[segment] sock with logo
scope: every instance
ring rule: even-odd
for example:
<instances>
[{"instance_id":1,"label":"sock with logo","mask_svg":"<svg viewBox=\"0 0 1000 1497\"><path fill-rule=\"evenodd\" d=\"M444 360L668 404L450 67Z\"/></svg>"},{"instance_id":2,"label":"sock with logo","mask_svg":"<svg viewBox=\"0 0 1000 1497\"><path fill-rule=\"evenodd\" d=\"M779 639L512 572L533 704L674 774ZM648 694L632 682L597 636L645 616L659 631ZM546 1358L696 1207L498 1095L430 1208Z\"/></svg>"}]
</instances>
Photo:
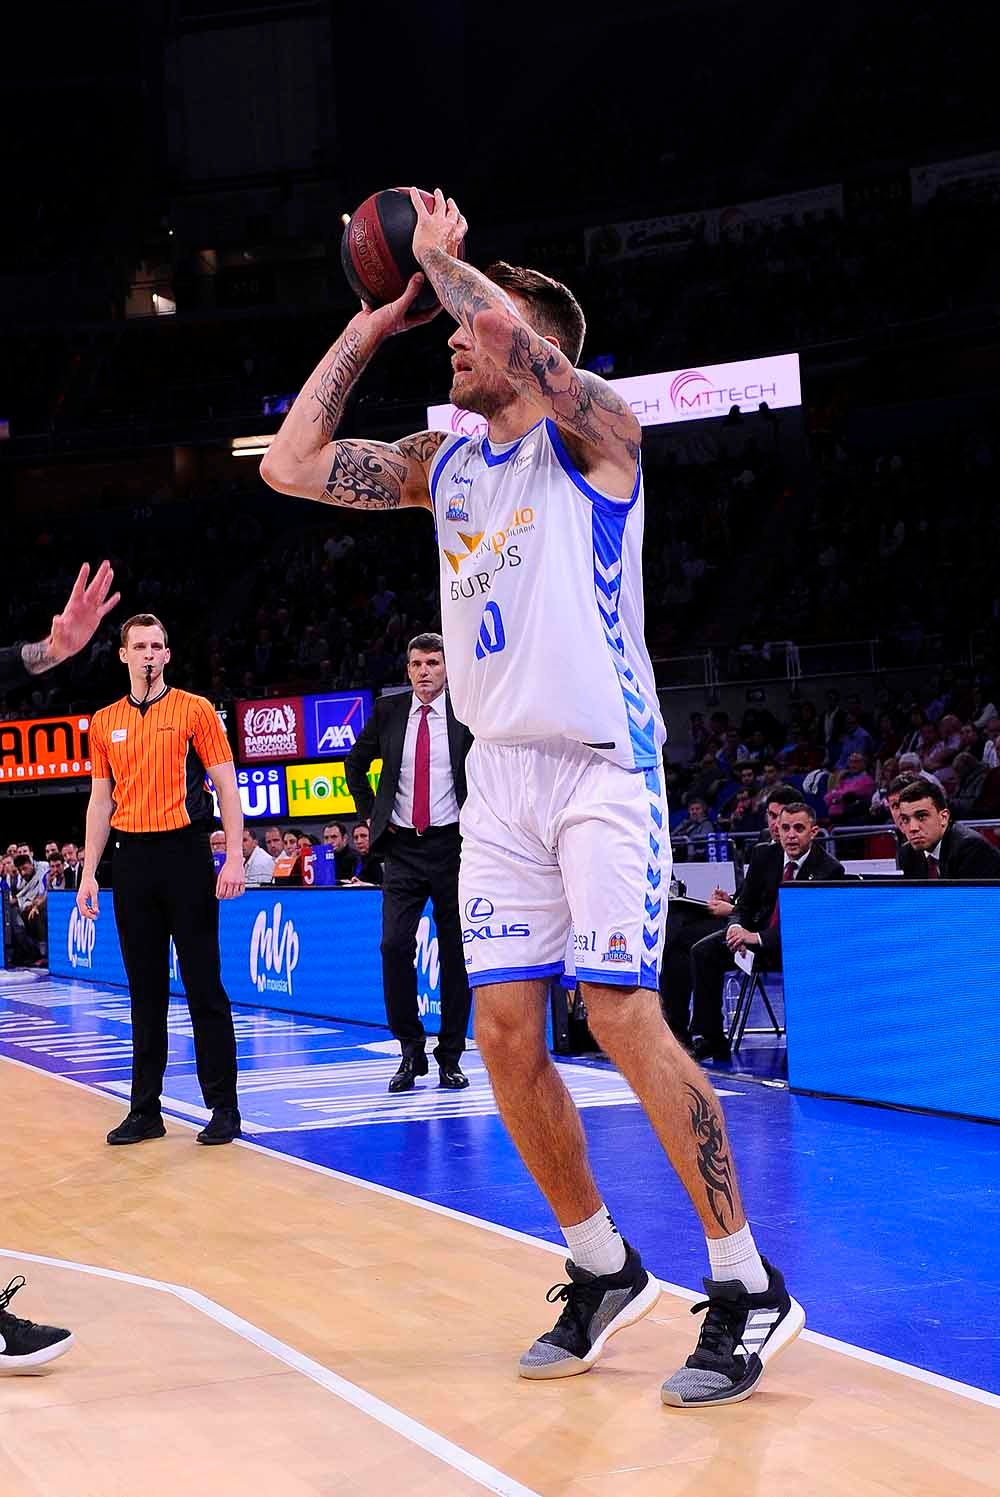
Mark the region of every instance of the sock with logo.
<instances>
[{"instance_id":1,"label":"sock with logo","mask_svg":"<svg viewBox=\"0 0 1000 1497\"><path fill-rule=\"evenodd\" d=\"M618 1273L623 1268L626 1258L625 1246L605 1205L602 1203L597 1212L585 1221L572 1226L560 1226L568 1247L571 1259L576 1266L599 1276Z\"/></svg>"},{"instance_id":2,"label":"sock with logo","mask_svg":"<svg viewBox=\"0 0 1000 1497\"><path fill-rule=\"evenodd\" d=\"M718 1281L739 1281L750 1294L764 1293L768 1287L768 1276L754 1242L749 1223L739 1231L721 1239L706 1239L712 1279Z\"/></svg>"}]
</instances>

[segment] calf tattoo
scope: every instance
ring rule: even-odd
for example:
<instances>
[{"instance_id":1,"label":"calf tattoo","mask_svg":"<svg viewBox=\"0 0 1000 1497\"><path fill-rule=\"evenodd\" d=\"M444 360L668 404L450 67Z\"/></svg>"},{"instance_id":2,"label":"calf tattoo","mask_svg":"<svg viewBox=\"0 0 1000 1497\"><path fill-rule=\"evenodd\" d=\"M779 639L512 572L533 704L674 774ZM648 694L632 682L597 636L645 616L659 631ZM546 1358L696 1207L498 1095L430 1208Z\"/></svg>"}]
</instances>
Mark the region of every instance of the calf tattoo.
<instances>
[{"instance_id":1,"label":"calf tattoo","mask_svg":"<svg viewBox=\"0 0 1000 1497\"><path fill-rule=\"evenodd\" d=\"M728 1234L735 1230L736 1214L736 1191L733 1167L721 1119L717 1110L697 1088L687 1083L689 1112L693 1134L697 1142L698 1167L705 1186L709 1206L720 1228Z\"/></svg>"}]
</instances>

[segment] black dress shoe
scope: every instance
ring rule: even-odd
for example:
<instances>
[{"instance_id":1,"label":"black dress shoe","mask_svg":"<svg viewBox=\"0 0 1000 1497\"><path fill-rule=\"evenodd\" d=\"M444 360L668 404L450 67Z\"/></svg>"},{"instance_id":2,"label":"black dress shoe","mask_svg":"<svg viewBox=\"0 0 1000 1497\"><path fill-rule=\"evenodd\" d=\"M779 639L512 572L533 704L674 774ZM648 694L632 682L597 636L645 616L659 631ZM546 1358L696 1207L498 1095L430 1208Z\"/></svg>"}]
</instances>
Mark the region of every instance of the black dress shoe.
<instances>
[{"instance_id":1,"label":"black dress shoe","mask_svg":"<svg viewBox=\"0 0 1000 1497\"><path fill-rule=\"evenodd\" d=\"M469 1084L469 1079L461 1070L457 1063L439 1066L439 1084L440 1088L456 1090L467 1088Z\"/></svg>"},{"instance_id":2,"label":"black dress shoe","mask_svg":"<svg viewBox=\"0 0 1000 1497\"><path fill-rule=\"evenodd\" d=\"M241 1136L241 1116L238 1108L226 1107L213 1108L211 1121L196 1136L198 1142L207 1145L218 1145L227 1144Z\"/></svg>"},{"instance_id":3,"label":"black dress shoe","mask_svg":"<svg viewBox=\"0 0 1000 1497\"><path fill-rule=\"evenodd\" d=\"M109 1145L127 1145L165 1136L166 1130L160 1115L147 1115L131 1112L123 1122L107 1134L106 1140Z\"/></svg>"},{"instance_id":4,"label":"black dress shoe","mask_svg":"<svg viewBox=\"0 0 1000 1497\"><path fill-rule=\"evenodd\" d=\"M729 1062L732 1058L731 1046L726 1038L716 1039L698 1038L694 1041L692 1052L694 1059L701 1061L709 1060L719 1062Z\"/></svg>"},{"instance_id":5,"label":"black dress shoe","mask_svg":"<svg viewBox=\"0 0 1000 1497\"><path fill-rule=\"evenodd\" d=\"M391 1079L388 1086L388 1093L399 1093L413 1088L417 1076L422 1076L428 1074L428 1063L426 1055L422 1050L403 1055L401 1062L396 1072Z\"/></svg>"}]
</instances>

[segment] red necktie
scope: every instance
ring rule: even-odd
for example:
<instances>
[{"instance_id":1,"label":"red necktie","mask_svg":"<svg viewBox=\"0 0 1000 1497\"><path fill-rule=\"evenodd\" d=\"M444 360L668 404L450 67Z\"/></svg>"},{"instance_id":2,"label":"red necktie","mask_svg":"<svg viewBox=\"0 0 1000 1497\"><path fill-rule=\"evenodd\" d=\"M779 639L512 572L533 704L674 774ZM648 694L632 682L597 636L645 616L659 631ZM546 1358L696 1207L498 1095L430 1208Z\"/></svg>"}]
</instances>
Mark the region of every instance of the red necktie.
<instances>
[{"instance_id":1,"label":"red necktie","mask_svg":"<svg viewBox=\"0 0 1000 1497\"><path fill-rule=\"evenodd\" d=\"M927 854L926 860L927 866L927 877L932 880L937 880L941 878L939 862L937 858Z\"/></svg>"},{"instance_id":2,"label":"red necktie","mask_svg":"<svg viewBox=\"0 0 1000 1497\"><path fill-rule=\"evenodd\" d=\"M431 710L430 705L422 705L420 709L421 715L417 731L414 762L414 784L412 818L415 830L421 834L426 831L430 823L430 734L428 715Z\"/></svg>"},{"instance_id":3,"label":"red necktie","mask_svg":"<svg viewBox=\"0 0 1000 1497\"><path fill-rule=\"evenodd\" d=\"M796 865L790 861L785 864L782 876L782 882L786 882L794 880L796 872ZM769 923L769 929L777 926L780 918L779 905L777 899Z\"/></svg>"}]
</instances>

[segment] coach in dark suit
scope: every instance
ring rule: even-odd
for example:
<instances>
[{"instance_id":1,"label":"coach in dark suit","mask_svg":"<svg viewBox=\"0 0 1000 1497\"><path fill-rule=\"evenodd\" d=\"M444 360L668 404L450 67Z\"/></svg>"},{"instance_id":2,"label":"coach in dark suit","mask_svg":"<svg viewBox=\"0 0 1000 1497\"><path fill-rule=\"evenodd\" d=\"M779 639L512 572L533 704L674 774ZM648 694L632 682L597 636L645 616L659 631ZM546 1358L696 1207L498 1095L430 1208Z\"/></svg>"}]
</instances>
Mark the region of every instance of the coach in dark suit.
<instances>
[{"instance_id":1,"label":"coach in dark suit","mask_svg":"<svg viewBox=\"0 0 1000 1497\"><path fill-rule=\"evenodd\" d=\"M815 844L816 822L814 809L801 802L783 806L778 824L778 843L759 844L752 852L746 877L725 930L705 937L691 949L693 997L692 1030L700 1036L693 1048L697 1059L730 1060L731 1049L723 1027L722 989L725 973L736 965L735 957L738 950L753 950L757 970L781 970L781 950L778 895L782 882L844 879L844 867Z\"/></svg>"},{"instance_id":2,"label":"coach in dark suit","mask_svg":"<svg viewBox=\"0 0 1000 1497\"><path fill-rule=\"evenodd\" d=\"M345 763L346 777L359 814L370 822L372 852L384 858L382 958L384 994L389 1025L402 1046L402 1062L389 1084L390 1093L412 1089L416 1077L427 1073L426 1036L418 1011L415 960L417 927L428 896L432 900L440 961L441 1027L435 1054L442 1088L461 1089L469 1084L459 1064L465 1046L471 1002L466 973L458 892L460 850L459 811L467 795L465 761L472 742L471 734L454 716L446 688L446 670L441 635L427 633L416 636L407 647L407 671L413 691L380 698ZM378 791L373 795L367 776L372 761L381 756L383 764Z\"/></svg>"},{"instance_id":3,"label":"coach in dark suit","mask_svg":"<svg viewBox=\"0 0 1000 1497\"><path fill-rule=\"evenodd\" d=\"M899 864L906 879L961 879L1000 880L1000 851L973 829L952 821L944 792L937 783L920 779L906 786L899 794L898 816L900 829L906 839L906 844L900 851Z\"/></svg>"}]
</instances>

